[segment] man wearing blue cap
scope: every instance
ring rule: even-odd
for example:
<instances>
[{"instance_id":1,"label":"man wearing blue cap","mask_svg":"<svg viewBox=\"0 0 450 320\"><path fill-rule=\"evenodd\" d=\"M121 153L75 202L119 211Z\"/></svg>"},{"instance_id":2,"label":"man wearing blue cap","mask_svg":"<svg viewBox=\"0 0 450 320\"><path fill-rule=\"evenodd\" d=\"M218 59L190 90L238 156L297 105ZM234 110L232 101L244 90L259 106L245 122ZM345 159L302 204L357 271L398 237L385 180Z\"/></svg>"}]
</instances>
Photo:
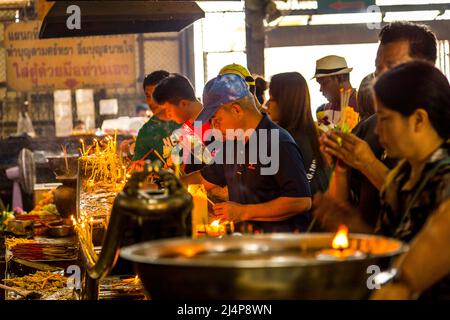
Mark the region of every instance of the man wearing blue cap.
<instances>
[{"instance_id":1,"label":"man wearing blue cap","mask_svg":"<svg viewBox=\"0 0 450 320\"><path fill-rule=\"evenodd\" d=\"M237 228L242 231L246 228L261 232L283 232L302 231L307 227L309 217L307 213L311 207L311 193L300 151L289 133L270 120L265 114L261 114L257 109L253 95L249 91L248 86L242 78L233 74L224 74L216 77L206 84L203 95L203 109L196 120L204 123L210 121L212 125L225 139L225 143L214 159L214 163L183 177L184 184L204 184L207 190L217 186L228 187L229 201L217 204L213 207L216 218L238 222Z\"/></svg>"}]
</instances>

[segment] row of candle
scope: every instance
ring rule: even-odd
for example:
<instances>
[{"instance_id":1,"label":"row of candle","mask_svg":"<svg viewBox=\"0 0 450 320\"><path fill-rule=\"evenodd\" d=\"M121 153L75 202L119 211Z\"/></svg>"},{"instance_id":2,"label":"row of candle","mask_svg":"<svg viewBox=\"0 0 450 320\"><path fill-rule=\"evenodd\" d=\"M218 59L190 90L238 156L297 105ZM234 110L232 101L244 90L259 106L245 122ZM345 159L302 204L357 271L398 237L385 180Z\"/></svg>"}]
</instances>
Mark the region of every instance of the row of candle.
<instances>
[{"instance_id":1,"label":"row of candle","mask_svg":"<svg viewBox=\"0 0 450 320\"><path fill-rule=\"evenodd\" d=\"M73 215L70 218L79 237L83 239L87 245L91 247L92 250L93 248L93 223L94 221L92 217L89 218L87 214L83 212L81 212L80 216L77 220Z\"/></svg>"},{"instance_id":2,"label":"row of candle","mask_svg":"<svg viewBox=\"0 0 450 320\"><path fill-rule=\"evenodd\" d=\"M86 149L86 147L83 139L80 139L81 145L81 152L83 160L84 170L85 175L87 175L88 168L92 170L88 179L90 181L95 181L93 182L102 181L108 183L125 183L128 177L129 177L127 168L123 163L116 151L117 147L117 132L116 132L113 139L110 135L99 141L96 139L93 140L93 144Z\"/></svg>"},{"instance_id":3,"label":"row of candle","mask_svg":"<svg viewBox=\"0 0 450 320\"><path fill-rule=\"evenodd\" d=\"M230 228L234 229L233 223L229 221L221 221L217 219L208 224L208 201L213 205L215 204L212 201L208 199L206 190L202 184L192 184L188 186L188 191L191 195L193 200L192 219L192 234L194 238L200 237L198 235L204 234L208 236L217 237L226 234L227 230L227 225L230 225Z\"/></svg>"}]
</instances>

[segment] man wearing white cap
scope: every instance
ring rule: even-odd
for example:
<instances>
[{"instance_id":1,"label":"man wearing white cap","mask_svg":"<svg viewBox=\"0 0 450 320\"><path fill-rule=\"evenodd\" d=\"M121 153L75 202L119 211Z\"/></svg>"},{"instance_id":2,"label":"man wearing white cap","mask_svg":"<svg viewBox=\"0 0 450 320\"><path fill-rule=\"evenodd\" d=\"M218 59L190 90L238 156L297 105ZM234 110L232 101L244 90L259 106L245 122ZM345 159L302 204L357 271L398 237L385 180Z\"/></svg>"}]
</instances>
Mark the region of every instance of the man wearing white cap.
<instances>
[{"instance_id":1,"label":"man wearing white cap","mask_svg":"<svg viewBox=\"0 0 450 320\"><path fill-rule=\"evenodd\" d=\"M329 102L322 107L321 107L316 111L324 111L330 122L336 124L340 121L341 101L341 88L346 92L350 90L350 97L348 105L356 109L357 100L356 99L356 91L352 86L350 82L350 72L354 69L348 67L345 58L335 55L331 55L322 58L316 61L316 69L314 77L320 85L320 90Z\"/></svg>"}]
</instances>

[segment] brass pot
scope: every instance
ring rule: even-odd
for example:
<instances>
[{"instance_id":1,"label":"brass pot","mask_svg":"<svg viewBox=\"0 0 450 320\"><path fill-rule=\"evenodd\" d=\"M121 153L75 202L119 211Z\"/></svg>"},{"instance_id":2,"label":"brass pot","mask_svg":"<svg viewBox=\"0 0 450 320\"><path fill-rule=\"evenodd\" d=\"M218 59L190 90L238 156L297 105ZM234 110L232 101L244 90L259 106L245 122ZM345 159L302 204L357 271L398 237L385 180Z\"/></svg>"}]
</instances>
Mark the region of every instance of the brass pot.
<instances>
[{"instance_id":1,"label":"brass pot","mask_svg":"<svg viewBox=\"0 0 450 320\"><path fill-rule=\"evenodd\" d=\"M54 202L57 209L60 214L63 218L67 218L71 216L76 214L77 207L76 198L77 193L76 186L77 179L76 178L65 178L59 179L64 185L57 187L54 193Z\"/></svg>"}]
</instances>

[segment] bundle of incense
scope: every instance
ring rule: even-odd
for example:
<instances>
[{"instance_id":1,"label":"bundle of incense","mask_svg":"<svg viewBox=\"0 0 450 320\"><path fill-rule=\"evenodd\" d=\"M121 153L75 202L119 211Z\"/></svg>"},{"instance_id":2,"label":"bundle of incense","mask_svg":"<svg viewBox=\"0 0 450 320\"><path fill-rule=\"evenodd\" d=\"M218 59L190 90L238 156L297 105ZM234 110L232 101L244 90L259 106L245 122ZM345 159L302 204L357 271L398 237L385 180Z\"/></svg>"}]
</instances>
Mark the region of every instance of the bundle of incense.
<instances>
[{"instance_id":1,"label":"bundle of incense","mask_svg":"<svg viewBox=\"0 0 450 320\"><path fill-rule=\"evenodd\" d=\"M12 286L21 288L29 290L35 290L54 291L58 289L63 288L67 285L68 278L57 273L52 273L48 271L37 271L36 273L27 275L22 277L16 277L4 280L6 284Z\"/></svg>"},{"instance_id":2,"label":"bundle of incense","mask_svg":"<svg viewBox=\"0 0 450 320\"><path fill-rule=\"evenodd\" d=\"M25 244L36 243L37 241L33 239L17 238L6 238L5 241L6 247L10 249L19 244Z\"/></svg>"},{"instance_id":3,"label":"bundle of incense","mask_svg":"<svg viewBox=\"0 0 450 320\"><path fill-rule=\"evenodd\" d=\"M12 253L15 257L30 261L41 260L52 260L59 259L63 260L76 258L76 247L68 247L67 244L54 244L32 243L24 243L15 245L14 247L10 249Z\"/></svg>"},{"instance_id":4,"label":"bundle of incense","mask_svg":"<svg viewBox=\"0 0 450 320\"><path fill-rule=\"evenodd\" d=\"M350 89L344 90L342 87L340 90L340 107L342 111L345 107L349 106L349 102L351 97L352 91L352 89Z\"/></svg>"}]
</instances>

